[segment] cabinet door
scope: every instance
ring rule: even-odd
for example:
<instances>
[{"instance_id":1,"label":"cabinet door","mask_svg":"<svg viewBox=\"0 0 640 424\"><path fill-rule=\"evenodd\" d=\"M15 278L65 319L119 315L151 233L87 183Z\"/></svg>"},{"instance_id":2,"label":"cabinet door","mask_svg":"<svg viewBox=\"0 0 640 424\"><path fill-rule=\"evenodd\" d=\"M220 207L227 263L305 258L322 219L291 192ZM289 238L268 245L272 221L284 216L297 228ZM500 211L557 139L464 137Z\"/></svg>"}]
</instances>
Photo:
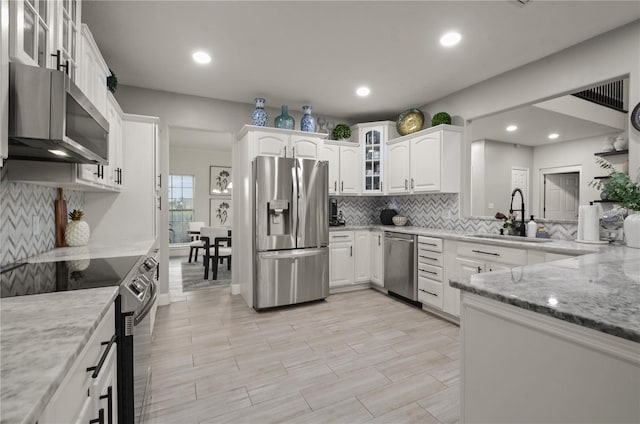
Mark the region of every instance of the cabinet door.
<instances>
[{"instance_id":1,"label":"cabinet door","mask_svg":"<svg viewBox=\"0 0 640 424\"><path fill-rule=\"evenodd\" d=\"M340 157L340 147L333 145L323 145L319 148L318 159L323 160L328 162L328 178L329 194L338 194Z\"/></svg>"},{"instance_id":2,"label":"cabinet door","mask_svg":"<svg viewBox=\"0 0 640 424\"><path fill-rule=\"evenodd\" d=\"M370 281L371 269L371 233L368 231L356 231L355 234L355 282L366 282Z\"/></svg>"},{"instance_id":3,"label":"cabinet door","mask_svg":"<svg viewBox=\"0 0 640 424\"><path fill-rule=\"evenodd\" d=\"M10 17L9 21L10 29L9 53L12 61L32 66L48 67L51 63L52 41L53 35L55 1L22 1L10 1Z\"/></svg>"},{"instance_id":4,"label":"cabinet door","mask_svg":"<svg viewBox=\"0 0 640 424\"><path fill-rule=\"evenodd\" d=\"M387 189L387 193L407 193L409 190L410 166L410 145L406 142L401 142L399 143L387 146L387 169L386 173Z\"/></svg>"},{"instance_id":5,"label":"cabinet door","mask_svg":"<svg viewBox=\"0 0 640 424\"><path fill-rule=\"evenodd\" d=\"M487 272L491 272L505 270L509 270L513 267L509 265L492 262L489 262L485 263L484 271Z\"/></svg>"},{"instance_id":6,"label":"cabinet door","mask_svg":"<svg viewBox=\"0 0 640 424\"><path fill-rule=\"evenodd\" d=\"M453 278L465 281L469 281L471 275L472 275L484 272L484 262L466 258L456 257L454 263ZM458 316L460 315L460 295L459 290L451 287L448 288L446 295L448 298L443 305L443 310L451 315ZM450 284L447 280L445 284Z\"/></svg>"},{"instance_id":7,"label":"cabinet door","mask_svg":"<svg viewBox=\"0 0 640 424\"><path fill-rule=\"evenodd\" d=\"M353 245L352 241L347 243L336 243L329 246L330 254L330 260L329 264L330 270L330 287L340 286L353 284L354 278L354 266Z\"/></svg>"},{"instance_id":8,"label":"cabinet door","mask_svg":"<svg viewBox=\"0 0 640 424\"><path fill-rule=\"evenodd\" d=\"M340 192L344 194L360 194L360 182L361 178L360 169L360 147L358 146L353 147L349 146L340 146Z\"/></svg>"},{"instance_id":9,"label":"cabinet door","mask_svg":"<svg viewBox=\"0 0 640 424\"><path fill-rule=\"evenodd\" d=\"M102 170L101 165L85 164L79 164L77 178L82 181L92 183L102 183L102 178L99 177L102 175Z\"/></svg>"},{"instance_id":10,"label":"cabinet door","mask_svg":"<svg viewBox=\"0 0 640 424\"><path fill-rule=\"evenodd\" d=\"M363 149L362 155L363 161L363 182L362 189L363 193L382 193L383 189L382 185L383 165L382 149L383 145L383 128L372 128L362 133L360 141Z\"/></svg>"},{"instance_id":11,"label":"cabinet door","mask_svg":"<svg viewBox=\"0 0 640 424\"><path fill-rule=\"evenodd\" d=\"M80 17L81 13L81 0L52 1L52 7L56 7L56 22L55 33L53 39L53 51L60 51L60 62L68 66L70 69L66 70L72 81L77 81L77 72L79 55L80 29L81 21ZM106 78L103 83L106 92ZM56 57L51 59L56 62Z\"/></svg>"},{"instance_id":12,"label":"cabinet door","mask_svg":"<svg viewBox=\"0 0 640 424\"><path fill-rule=\"evenodd\" d=\"M375 285L381 288L384 286L383 276L384 252L383 244L384 240L382 232L377 231L371 233L371 282Z\"/></svg>"},{"instance_id":13,"label":"cabinet door","mask_svg":"<svg viewBox=\"0 0 640 424\"><path fill-rule=\"evenodd\" d=\"M411 140L411 174L410 187L413 192L426 192L439 191L441 184L441 132L429 134Z\"/></svg>"},{"instance_id":14,"label":"cabinet door","mask_svg":"<svg viewBox=\"0 0 640 424\"><path fill-rule=\"evenodd\" d=\"M255 146L257 147L256 155L260 155L286 157L292 155L287 151L288 143L288 135L277 134L255 131L253 134Z\"/></svg>"},{"instance_id":15,"label":"cabinet door","mask_svg":"<svg viewBox=\"0 0 640 424\"><path fill-rule=\"evenodd\" d=\"M0 0L0 111L4 111L0 115L0 167L3 167L3 160L8 156L8 141L7 137L8 129L8 113L4 112L8 110L8 57L9 35L9 9L8 0Z\"/></svg>"},{"instance_id":16,"label":"cabinet door","mask_svg":"<svg viewBox=\"0 0 640 424\"><path fill-rule=\"evenodd\" d=\"M322 143L322 141L316 138L295 135L291 136L290 143L291 151L286 154L290 157L313 159L317 159L319 155L318 154L319 147Z\"/></svg>"}]
</instances>

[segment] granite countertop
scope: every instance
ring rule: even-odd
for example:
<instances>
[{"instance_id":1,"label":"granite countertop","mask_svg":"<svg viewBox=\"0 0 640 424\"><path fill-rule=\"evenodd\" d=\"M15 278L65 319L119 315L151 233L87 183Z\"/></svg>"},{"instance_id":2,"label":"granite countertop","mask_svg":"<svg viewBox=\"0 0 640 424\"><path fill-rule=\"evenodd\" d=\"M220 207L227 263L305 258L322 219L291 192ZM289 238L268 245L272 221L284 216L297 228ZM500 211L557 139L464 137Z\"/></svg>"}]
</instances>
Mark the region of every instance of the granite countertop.
<instances>
[{"instance_id":1,"label":"granite countertop","mask_svg":"<svg viewBox=\"0 0 640 424\"><path fill-rule=\"evenodd\" d=\"M157 239L151 239L139 241L130 241L103 243L89 243L88 245L79 247L68 247L56 248L50 251L33 256L27 259L28 263L49 262L88 259L110 257L137 256L148 254L152 247L157 246Z\"/></svg>"},{"instance_id":2,"label":"granite countertop","mask_svg":"<svg viewBox=\"0 0 640 424\"><path fill-rule=\"evenodd\" d=\"M547 243L539 243L515 240L483 239L461 231L446 230L417 227L405 227L375 225L363 226L331 227L331 231L368 230L383 230L485 244L505 246L573 255L580 255L573 258L519 267L508 270L473 275L469 282L452 280L448 283L453 287L482 296L636 342L640 342L640 250L620 245L599 245L583 244L573 241L553 240Z\"/></svg>"},{"instance_id":3,"label":"granite countertop","mask_svg":"<svg viewBox=\"0 0 640 424\"><path fill-rule=\"evenodd\" d=\"M92 289L60 292L37 295L13 297L0 300L1 317L0 352L2 359L0 370L2 385L0 393L0 423L35 423L59 386L118 294L118 286Z\"/></svg>"}]
</instances>

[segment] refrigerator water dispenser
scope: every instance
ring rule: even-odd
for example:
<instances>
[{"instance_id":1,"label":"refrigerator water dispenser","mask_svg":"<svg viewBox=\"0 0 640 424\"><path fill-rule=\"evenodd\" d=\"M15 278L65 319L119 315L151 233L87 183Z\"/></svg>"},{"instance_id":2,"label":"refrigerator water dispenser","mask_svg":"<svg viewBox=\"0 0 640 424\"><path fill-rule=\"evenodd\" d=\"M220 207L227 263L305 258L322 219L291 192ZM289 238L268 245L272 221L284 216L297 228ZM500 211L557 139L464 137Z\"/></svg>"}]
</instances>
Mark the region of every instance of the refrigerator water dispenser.
<instances>
[{"instance_id":1,"label":"refrigerator water dispenser","mask_svg":"<svg viewBox=\"0 0 640 424\"><path fill-rule=\"evenodd\" d=\"M287 200L273 199L267 203L267 208L269 216L268 221L267 235L286 235L290 234L289 219L288 219L290 211L289 208L289 203Z\"/></svg>"}]
</instances>

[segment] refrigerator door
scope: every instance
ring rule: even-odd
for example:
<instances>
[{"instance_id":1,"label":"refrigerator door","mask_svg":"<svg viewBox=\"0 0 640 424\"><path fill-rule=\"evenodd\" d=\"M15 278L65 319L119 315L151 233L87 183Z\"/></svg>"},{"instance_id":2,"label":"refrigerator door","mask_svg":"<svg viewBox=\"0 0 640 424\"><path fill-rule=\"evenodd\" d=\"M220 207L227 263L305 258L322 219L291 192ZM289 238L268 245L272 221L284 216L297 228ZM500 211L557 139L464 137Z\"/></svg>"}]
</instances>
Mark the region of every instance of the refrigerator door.
<instances>
[{"instance_id":1,"label":"refrigerator door","mask_svg":"<svg viewBox=\"0 0 640 424\"><path fill-rule=\"evenodd\" d=\"M297 191L296 182L296 159L262 156L257 156L254 163L255 203L255 236L256 250L260 251L295 248L296 234L296 208L297 204L295 195Z\"/></svg>"},{"instance_id":2,"label":"refrigerator door","mask_svg":"<svg viewBox=\"0 0 640 424\"><path fill-rule=\"evenodd\" d=\"M329 225L328 206L328 163L324 161L318 161L310 159L297 159L298 190L297 231L297 248L306 248L328 246Z\"/></svg>"},{"instance_id":3,"label":"refrigerator door","mask_svg":"<svg viewBox=\"0 0 640 424\"><path fill-rule=\"evenodd\" d=\"M260 309L288 305L326 298L329 293L328 247L314 249L302 249L256 253L256 263L255 270L256 274L254 292L254 309Z\"/></svg>"}]
</instances>

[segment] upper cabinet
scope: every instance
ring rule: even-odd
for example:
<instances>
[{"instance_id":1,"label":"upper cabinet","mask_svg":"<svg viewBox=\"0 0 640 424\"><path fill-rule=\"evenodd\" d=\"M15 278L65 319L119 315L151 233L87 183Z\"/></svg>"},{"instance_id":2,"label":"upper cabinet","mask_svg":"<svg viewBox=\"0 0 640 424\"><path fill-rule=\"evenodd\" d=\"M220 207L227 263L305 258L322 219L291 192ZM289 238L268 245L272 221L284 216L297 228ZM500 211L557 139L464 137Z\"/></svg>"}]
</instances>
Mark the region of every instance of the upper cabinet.
<instances>
[{"instance_id":1,"label":"upper cabinet","mask_svg":"<svg viewBox=\"0 0 640 424\"><path fill-rule=\"evenodd\" d=\"M360 174L362 194L382 194L384 191L383 178L385 170L384 146L387 141L398 136L395 127L395 123L390 121L377 122L357 124L352 127L356 139L359 143L361 147L361 165L358 170Z\"/></svg>"},{"instance_id":2,"label":"upper cabinet","mask_svg":"<svg viewBox=\"0 0 640 424\"><path fill-rule=\"evenodd\" d=\"M319 149L319 154L318 159L323 160L328 162L329 176L329 194L360 194L361 173L358 165L360 162L360 146L355 143L350 142L325 140L323 144Z\"/></svg>"},{"instance_id":3,"label":"upper cabinet","mask_svg":"<svg viewBox=\"0 0 640 424\"><path fill-rule=\"evenodd\" d=\"M387 178L387 193L430 193L439 192L456 193L460 191L460 170L462 133L463 128L449 125L440 125L405 136L391 140L387 144L388 165L385 174Z\"/></svg>"},{"instance_id":4,"label":"upper cabinet","mask_svg":"<svg viewBox=\"0 0 640 424\"><path fill-rule=\"evenodd\" d=\"M8 150L8 141L7 137L8 133L8 76L9 16L9 4L8 0L0 0L0 111L3 111L0 114L0 168L3 164L3 160L7 158Z\"/></svg>"},{"instance_id":5,"label":"upper cabinet","mask_svg":"<svg viewBox=\"0 0 640 424\"><path fill-rule=\"evenodd\" d=\"M9 53L12 60L27 65L63 69L68 73L72 80L76 80L78 61L79 30L81 19L81 0L44 0L40 1L30 0L16 0L10 2L10 40Z\"/></svg>"},{"instance_id":6,"label":"upper cabinet","mask_svg":"<svg viewBox=\"0 0 640 424\"><path fill-rule=\"evenodd\" d=\"M103 58L87 25L82 24L81 32L80 51L80 59L78 71L77 85L102 115L106 117L107 101L107 78L110 74L109 68Z\"/></svg>"},{"instance_id":7,"label":"upper cabinet","mask_svg":"<svg viewBox=\"0 0 640 424\"><path fill-rule=\"evenodd\" d=\"M238 140L247 137L248 141L247 146L249 149L249 156L253 158L258 155L296 158L315 159L319 158L319 152L326 134L304 132L300 131L245 125L238 135Z\"/></svg>"}]
</instances>

